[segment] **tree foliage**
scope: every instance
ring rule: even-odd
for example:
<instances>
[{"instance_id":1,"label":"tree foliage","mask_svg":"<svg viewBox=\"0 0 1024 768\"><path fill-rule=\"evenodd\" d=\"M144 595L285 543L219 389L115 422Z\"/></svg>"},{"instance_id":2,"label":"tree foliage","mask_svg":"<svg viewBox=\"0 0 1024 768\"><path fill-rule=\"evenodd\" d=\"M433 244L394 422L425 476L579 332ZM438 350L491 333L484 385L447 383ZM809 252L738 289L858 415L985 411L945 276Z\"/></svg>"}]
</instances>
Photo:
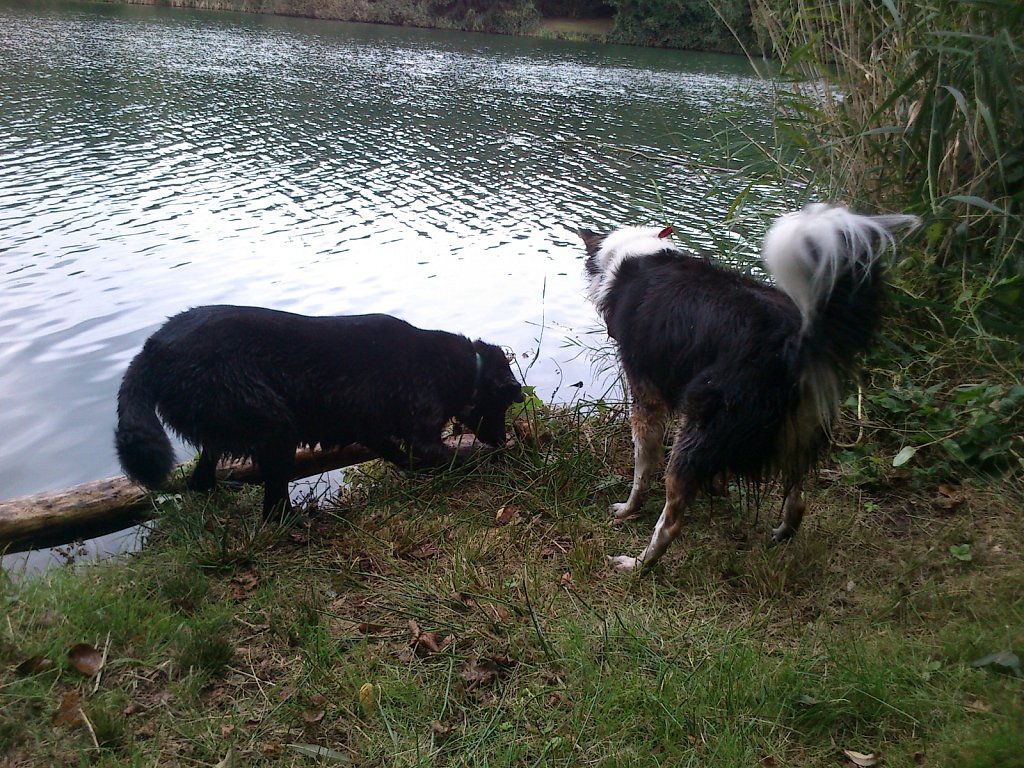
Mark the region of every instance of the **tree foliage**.
<instances>
[{"instance_id":1,"label":"tree foliage","mask_svg":"<svg viewBox=\"0 0 1024 768\"><path fill-rule=\"evenodd\" d=\"M613 0L617 13L614 27L609 37L610 41L640 45L735 53L754 47L754 37L751 24L751 10L748 0Z\"/></svg>"}]
</instances>

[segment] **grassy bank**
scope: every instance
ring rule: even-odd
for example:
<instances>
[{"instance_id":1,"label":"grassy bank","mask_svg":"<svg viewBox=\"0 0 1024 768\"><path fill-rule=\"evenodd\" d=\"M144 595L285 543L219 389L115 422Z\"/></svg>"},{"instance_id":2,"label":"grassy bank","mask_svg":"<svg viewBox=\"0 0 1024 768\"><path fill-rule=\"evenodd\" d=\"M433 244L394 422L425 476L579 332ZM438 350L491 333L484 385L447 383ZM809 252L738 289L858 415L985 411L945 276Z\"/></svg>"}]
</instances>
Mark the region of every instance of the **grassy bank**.
<instances>
[{"instance_id":1,"label":"grassy bank","mask_svg":"<svg viewBox=\"0 0 1024 768\"><path fill-rule=\"evenodd\" d=\"M627 491L631 446L620 409L584 406L556 413L540 412L507 454L463 471L413 478L370 464L338 503L323 503L284 529L257 525L258 493L169 499L144 551L112 563L59 567L26 582L5 581L0 646L0 759L3 765L585 765L824 766L870 764L865 755L883 756L885 766L1021 766L1024 685L1013 657L985 658L1024 645L1024 529L1017 490L1000 480L952 485L916 481L908 468L892 469L884 485L849 485L829 462L810 489L811 512L796 542L774 548L766 543L773 502L758 512L740 495L701 503L661 565L647 578L610 574L604 556L638 550L652 521L611 527L604 510Z\"/></svg>"}]
</instances>

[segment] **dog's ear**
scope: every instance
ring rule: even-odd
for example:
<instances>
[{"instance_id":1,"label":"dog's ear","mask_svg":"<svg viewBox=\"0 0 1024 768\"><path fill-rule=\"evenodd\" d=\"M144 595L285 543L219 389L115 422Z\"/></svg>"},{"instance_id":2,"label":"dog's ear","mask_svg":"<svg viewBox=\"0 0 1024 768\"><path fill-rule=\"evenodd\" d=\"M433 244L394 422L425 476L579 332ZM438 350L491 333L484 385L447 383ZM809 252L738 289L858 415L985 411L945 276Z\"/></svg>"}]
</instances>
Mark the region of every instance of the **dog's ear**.
<instances>
[{"instance_id":1,"label":"dog's ear","mask_svg":"<svg viewBox=\"0 0 1024 768\"><path fill-rule=\"evenodd\" d=\"M583 241L588 255L592 257L596 255L606 235L599 234L585 228L578 228L577 233Z\"/></svg>"},{"instance_id":2,"label":"dog's ear","mask_svg":"<svg viewBox=\"0 0 1024 768\"><path fill-rule=\"evenodd\" d=\"M500 347L478 340L473 343L477 353L481 355L483 366L481 373L485 389L489 391L502 401L507 403L524 401L520 382L514 377L508 357Z\"/></svg>"}]
</instances>

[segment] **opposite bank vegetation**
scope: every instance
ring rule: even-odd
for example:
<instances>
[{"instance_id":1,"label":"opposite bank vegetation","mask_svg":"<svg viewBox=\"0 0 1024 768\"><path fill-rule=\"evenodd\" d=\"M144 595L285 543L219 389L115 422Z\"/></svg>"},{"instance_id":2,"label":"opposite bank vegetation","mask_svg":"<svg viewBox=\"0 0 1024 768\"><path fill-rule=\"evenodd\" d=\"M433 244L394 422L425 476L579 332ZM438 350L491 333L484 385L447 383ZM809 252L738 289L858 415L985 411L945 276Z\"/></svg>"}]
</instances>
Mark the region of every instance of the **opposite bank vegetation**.
<instances>
[{"instance_id":1,"label":"opposite bank vegetation","mask_svg":"<svg viewBox=\"0 0 1024 768\"><path fill-rule=\"evenodd\" d=\"M650 532L650 520L611 528L604 510L629 488L631 449L623 404L606 401L547 408L533 399L514 414L516 441L505 453L455 472L413 478L377 464L365 465L338 499L320 499L287 527L259 524L259 492L155 496L159 517L142 551L113 562L52 569L31 579L0 578L0 765L410 765L974 766L1024 766L1024 467L1022 357L1024 266L1024 65L1021 3L828 0L752 8L780 62L776 142L757 146L723 129L715 165L728 156L744 179L783 181L795 194L845 200L858 208L918 212L926 224L889 267L890 298L884 335L846 409L835 451L808 490L809 516L798 538L786 546L768 547L765 532L777 508L739 493L697 505L675 547L649 577L614 577L604 557L638 550ZM741 228L754 216L740 197L726 226Z\"/></svg>"},{"instance_id":2,"label":"opposite bank vegetation","mask_svg":"<svg viewBox=\"0 0 1024 768\"><path fill-rule=\"evenodd\" d=\"M446 0L107 0L116 4L122 2L210 10L232 11L406 26L518 35L545 34L614 43L736 53L757 48L750 4L745 0L719 0L713 4L700 0L659 0L653 3L634 0ZM587 27L556 32L549 32L542 23L547 18L608 21L607 31L595 32Z\"/></svg>"}]
</instances>

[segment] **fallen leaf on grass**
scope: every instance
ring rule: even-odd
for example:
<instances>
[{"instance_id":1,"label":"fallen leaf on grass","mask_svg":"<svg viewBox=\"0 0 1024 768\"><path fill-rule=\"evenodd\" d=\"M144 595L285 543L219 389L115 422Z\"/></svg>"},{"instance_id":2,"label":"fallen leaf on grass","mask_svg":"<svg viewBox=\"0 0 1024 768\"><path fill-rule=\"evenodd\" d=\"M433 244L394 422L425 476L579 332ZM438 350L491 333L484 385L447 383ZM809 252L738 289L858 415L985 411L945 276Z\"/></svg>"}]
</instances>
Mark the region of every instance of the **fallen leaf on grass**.
<instances>
[{"instance_id":1,"label":"fallen leaf on grass","mask_svg":"<svg viewBox=\"0 0 1024 768\"><path fill-rule=\"evenodd\" d=\"M84 675L91 676L97 673L103 665L103 657L101 653L90 645L82 643L74 646L69 650L67 655L69 663L78 671Z\"/></svg>"},{"instance_id":2,"label":"fallen leaf on grass","mask_svg":"<svg viewBox=\"0 0 1024 768\"><path fill-rule=\"evenodd\" d=\"M547 699L547 708L556 708L568 704L568 698L561 692L552 692Z\"/></svg>"},{"instance_id":3,"label":"fallen leaf on grass","mask_svg":"<svg viewBox=\"0 0 1024 768\"><path fill-rule=\"evenodd\" d=\"M485 612L495 623L501 623L507 621L509 617L509 611L502 606L497 604L492 603L485 606Z\"/></svg>"},{"instance_id":4,"label":"fallen leaf on grass","mask_svg":"<svg viewBox=\"0 0 1024 768\"><path fill-rule=\"evenodd\" d=\"M880 754L873 753L865 754L850 750L844 750L843 753L853 764L859 768L871 768L880 764L882 759Z\"/></svg>"},{"instance_id":5,"label":"fallen leaf on grass","mask_svg":"<svg viewBox=\"0 0 1024 768\"><path fill-rule=\"evenodd\" d=\"M455 610L462 612L475 608L477 604L472 598L460 592L452 592L450 596L451 598L450 606Z\"/></svg>"},{"instance_id":6,"label":"fallen leaf on grass","mask_svg":"<svg viewBox=\"0 0 1024 768\"><path fill-rule=\"evenodd\" d=\"M964 706L969 711L977 713L986 713L991 711L991 706L979 699L973 699Z\"/></svg>"},{"instance_id":7,"label":"fallen leaf on grass","mask_svg":"<svg viewBox=\"0 0 1024 768\"><path fill-rule=\"evenodd\" d=\"M403 559L423 560L432 558L436 556L438 552L437 546L429 541L411 550L399 553L399 557Z\"/></svg>"},{"instance_id":8,"label":"fallen leaf on grass","mask_svg":"<svg viewBox=\"0 0 1024 768\"><path fill-rule=\"evenodd\" d=\"M493 684L502 672L513 665L514 661L506 656L493 656L467 661L459 676L468 683L470 689L480 686L485 686Z\"/></svg>"},{"instance_id":9,"label":"fallen leaf on grass","mask_svg":"<svg viewBox=\"0 0 1024 768\"><path fill-rule=\"evenodd\" d=\"M53 668L53 663L46 657L40 655L36 655L21 662L15 669L16 673L23 676L33 675L47 670Z\"/></svg>"},{"instance_id":10,"label":"fallen leaf on grass","mask_svg":"<svg viewBox=\"0 0 1024 768\"><path fill-rule=\"evenodd\" d=\"M321 709L311 710L313 709L308 709L303 711L301 717L304 722L310 725L314 725L319 723L325 718L325 710Z\"/></svg>"},{"instance_id":11,"label":"fallen leaf on grass","mask_svg":"<svg viewBox=\"0 0 1024 768\"><path fill-rule=\"evenodd\" d=\"M61 696L59 701L57 710L52 714L51 721L54 726L66 726L72 728L80 727L83 722L80 704L80 694L76 691L66 691Z\"/></svg>"},{"instance_id":12,"label":"fallen leaf on grass","mask_svg":"<svg viewBox=\"0 0 1024 768\"><path fill-rule=\"evenodd\" d=\"M933 505L937 508L947 512L954 512L964 503L965 499L963 495L954 487L943 483L938 486L938 494L933 501Z\"/></svg>"},{"instance_id":13,"label":"fallen leaf on grass","mask_svg":"<svg viewBox=\"0 0 1024 768\"><path fill-rule=\"evenodd\" d=\"M991 654L971 662L971 666L976 668L985 667L989 667L998 672L1005 674L1010 674L1017 677L1024 677L1019 657L1011 651L1007 650Z\"/></svg>"},{"instance_id":14,"label":"fallen leaf on grass","mask_svg":"<svg viewBox=\"0 0 1024 768\"><path fill-rule=\"evenodd\" d=\"M437 744L442 744L451 734L455 730L455 726L451 725L447 725L437 720L431 722L430 729L434 737Z\"/></svg>"},{"instance_id":15,"label":"fallen leaf on grass","mask_svg":"<svg viewBox=\"0 0 1024 768\"><path fill-rule=\"evenodd\" d=\"M299 744L288 744L289 748L305 756L316 757L338 763L350 764L352 762L350 756L344 753L317 745L297 743Z\"/></svg>"},{"instance_id":16,"label":"fallen leaf on grass","mask_svg":"<svg viewBox=\"0 0 1024 768\"><path fill-rule=\"evenodd\" d=\"M235 600L240 601L245 599L255 590L259 583L259 576L254 570L247 570L235 574L229 581L229 588L231 595Z\"/></svg>"},{"instance_id":17,"label":"fallen leaf on grass","mask_svg":"<svg viewBox=\"0 0 1024 768\"><path fill-rule=\"evenodd\" d=\"M514 505L506 505L499 508L495 515L495 523L500 526L506 525L518 517L519 509Z\"/></svg>"},{"instance_id":18,"label":"fallen leaf on grass","mask_svg":"<svg viewBox=\"0 0 1024 768\"><path fill-rule=\"evenodd\" d=\"M374 712L376 705L375 692L374 685L369 682L364 682L359 690L359 703L364 715L369 716Z\"/></svg>"},{"instance_id":19,"label":"fallen leaf on grass","mask_svg":"<svg viewBox=\"0 0 1024 768\"><path fill-rule=\"evenodd\" d=\"M410 646L419 653L429 652L434 653L440 653L451 641L451 636L447 636L444 640L439 642L435 634L431 632L423 632L414 620L409 620L408 624L410 632Z\"/></svg>"}]
</instances>

